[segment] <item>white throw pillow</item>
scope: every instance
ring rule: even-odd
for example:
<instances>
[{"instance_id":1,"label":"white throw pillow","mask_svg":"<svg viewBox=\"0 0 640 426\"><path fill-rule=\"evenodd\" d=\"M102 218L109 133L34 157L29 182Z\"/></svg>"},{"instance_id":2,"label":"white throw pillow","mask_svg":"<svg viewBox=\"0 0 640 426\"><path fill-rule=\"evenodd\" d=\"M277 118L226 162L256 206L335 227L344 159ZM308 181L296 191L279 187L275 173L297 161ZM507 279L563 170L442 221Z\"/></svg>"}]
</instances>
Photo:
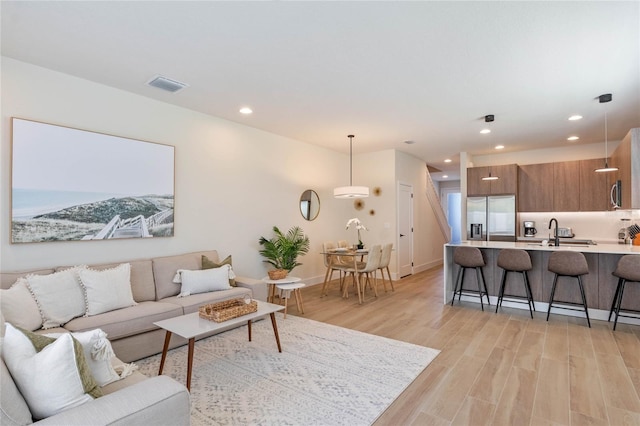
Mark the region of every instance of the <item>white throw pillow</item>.
<instances>
[{"instance_id":1,"label":"white throw pillow","mask_svg":"<svg viewBox=\"0 0 640 426\"><path fill-rule=\"evenodd\" d=\"M231 272L231 265L223 265L222 267L203 270L178 270L177 277L173 280L181 283L181 291L178 297L185 297L194 294L215 291L227 290L232 288L229 284L229 276Z\"/></svg>"},{"instance_id":2,"label":"white throw pillow","mask_svg":"<svg viewBox=\"0 0 640 426\"><path fill-rule=\"evenodd\" d=\"M38 353L29 337L7 322L3 346L3 358L16 384L28 405L33 416L37 420L51 416L68 409L90 401L95 397L101 396L101 392L94 379L92 378L79 343L75 343L71 334L65 334L51 342ZM48 339L44 335L39 338Z\"/></svg>"},{"instance_id":3,"label":"white throw pillow","mask_svg":"<svg viewBox=\"0 0 640 426\"><path fill-rule=\"evenodd\" d=\"M42 327L43 320L37 304L27 285L26 278L19 278L11 287L10 289L0 290L0 310L6 321L24 329L32 331L36 330Z\"/></svg>"},{"instance_id":4,"label":"white throw pillow","mask_svg":"<svg viewBox=\"0 0 640 426\"><path fill-rule=\"evenodd\" d=\"M111 362L112 358L115 357L111 344L107 338L107 334L99 328L91 331L81 332L75 332L71 333L74 338L79 341L82 346L85 358L93 376L97 383L101 387L118 380L121 378L115 370ZM49 337L58 338L66 333L45 334Z\"/></svg>"},{"instance_id":5,"label":"white throw pillow","mask_svg":"<svg viewBox=\"0 0 640 426\"><path fill-rule=\"evenodd\" d=\"M131 267L129 262L110 269L102 270L85 269L78 272L81 284L85 291L86 297L86 316L90 316L122 308L133 306L137 304L133 298L130 279L130 271Z\"/></svg>"},{"instance_id":6,"label":"white throw pillow","mask_svg":"<svg viewBox=\"0 0 640 426\"><path fill-rule=\"evenodd\" d=\"M85 306L84 293L79 281L78 275L78 271L83 270L87 266L78 266L66 270L46 275L30 275L26 277L27 284L39 307L43 322L42 326L44 329L57 327L66 323L71 319L85 315Z\"/></svg>"}]
</instances>

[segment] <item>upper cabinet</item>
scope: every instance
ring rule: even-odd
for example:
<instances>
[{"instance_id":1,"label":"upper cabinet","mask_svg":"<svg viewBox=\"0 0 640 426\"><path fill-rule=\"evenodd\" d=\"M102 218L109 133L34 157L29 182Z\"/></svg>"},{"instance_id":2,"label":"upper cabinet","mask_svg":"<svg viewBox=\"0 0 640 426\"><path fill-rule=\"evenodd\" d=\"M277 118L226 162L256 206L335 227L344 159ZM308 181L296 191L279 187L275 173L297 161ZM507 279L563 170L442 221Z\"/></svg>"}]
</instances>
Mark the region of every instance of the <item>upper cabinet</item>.
<instances>
[{"instance_id":1,"label":"upper cabinet","mask_svg":"<svg viewBox=\"0 0 640 426\"><path fill-rule=\"evenodd\" d=\"M569 161L567 162L561 162L553 163L553 211L579 211L580 207L580 161Z\"/></svg>"},{"instance_id":2,"label":"upper cabinet","mask_svg":"<svg viewBox=\"0 0 640 426\"><path fill-rule=\"evenodd\" d=\"M635 128L630 130L611 156L610 163L613 166L618 167L619 170L611 176L610 184L613 185L617 179L621 181L621 193L622 209L640 209L640 128Z\"/></svg>"},{"instance_id":3,"label":"upper cabinet","mask_svg":"<svg viewBox=\"0 0 640 426\"><path fill-rule=\"evenodd\" d=\"M474 196L501 195L508 194L516 194L518 186L517 183L518 176L516 164L480 167L475 167L467 169L467 196ZM487 177L490 175L499 178L495 180L482 180L483 177Z\"/></svg>"},{"instance_id":4,"label":"upper cabinet","mask_svg":"<svg viewBox=\"0 0 640 426\"><path fill-rule=\"evenodd\" d=\"M554 196L553 185L554 168L553 163L525 165L518 167L518 195L517 199L518 205L518 211L529 212L548 212L553 211L553 200Z\"/></svg>"},{"instance_id":5,"label":"upper cabinet","mask_svg":"<svg viewBox=\"0 0 640 426\"><path fill-rule=\"evenodd\" d=\"M593 159L589 160L580 160L580 195L579 197L580 211L605 211L611 208L609 192L610 188L609 178L610 174L606 173L596 173L595 169L603 166L604 159Z\"/></svg>"}]
</instances>

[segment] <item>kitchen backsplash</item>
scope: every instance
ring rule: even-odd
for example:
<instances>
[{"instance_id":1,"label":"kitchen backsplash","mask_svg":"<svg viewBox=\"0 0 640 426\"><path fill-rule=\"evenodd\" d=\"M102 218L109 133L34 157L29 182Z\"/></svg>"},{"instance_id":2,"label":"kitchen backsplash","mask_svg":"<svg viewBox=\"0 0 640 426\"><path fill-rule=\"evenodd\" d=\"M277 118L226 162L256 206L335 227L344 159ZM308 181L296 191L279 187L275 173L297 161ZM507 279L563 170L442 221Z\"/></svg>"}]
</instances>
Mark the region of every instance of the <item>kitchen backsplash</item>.
<instances>
[{"instance_id":1,"label":"kitchen backsplash","mask_svg":"<svg viewBox=\"0 0 640 426\"><path fill-rule=\"evenodd\" d=\"M621 227L636 224L640 225L640 210L617 210L619 211L601 212L566 212L518 213L517 216L519 229L518 234L519 238L523 236L522 221L536 221L537 238L545 238L553 234L553 230L548 229L550 218L557 218L559 227L566 228L572 228L575 238L582 239L591 239L598 242L605 243L617 243L618 239L618 232ZM623 223L622 218L631 220Z\"/></svg>"}]
</instances>

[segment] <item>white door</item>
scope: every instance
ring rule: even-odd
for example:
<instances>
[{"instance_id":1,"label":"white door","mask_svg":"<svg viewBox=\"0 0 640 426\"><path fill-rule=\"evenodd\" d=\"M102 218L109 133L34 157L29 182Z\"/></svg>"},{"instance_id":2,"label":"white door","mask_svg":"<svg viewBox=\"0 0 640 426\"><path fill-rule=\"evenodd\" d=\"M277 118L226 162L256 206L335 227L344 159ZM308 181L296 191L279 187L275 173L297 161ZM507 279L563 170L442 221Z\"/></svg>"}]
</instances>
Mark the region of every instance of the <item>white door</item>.
<instances>
[{"instance_id":1,"label":"white door","mask_svg":"<svg viewBox=\"0 0 640 426\"><path fill-rule=\"evenodd\" d=\"M412 186L400 183L399 188L398 214L399 221L398 226L399 233L398 244L398 270L400 278L413 274L413 191Z\"/></svg>"}]
</instances>

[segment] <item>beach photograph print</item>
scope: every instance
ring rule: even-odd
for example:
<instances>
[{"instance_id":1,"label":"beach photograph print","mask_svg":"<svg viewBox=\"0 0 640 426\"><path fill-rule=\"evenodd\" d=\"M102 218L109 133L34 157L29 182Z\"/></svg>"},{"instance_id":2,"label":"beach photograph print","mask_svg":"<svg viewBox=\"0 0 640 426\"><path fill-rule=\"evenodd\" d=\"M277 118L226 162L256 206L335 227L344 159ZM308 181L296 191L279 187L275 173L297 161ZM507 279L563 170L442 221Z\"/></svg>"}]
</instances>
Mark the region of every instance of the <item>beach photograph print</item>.
<instances>
[{"instance_id":1,"label":"beach photograph print","mask_svg":"<svg viewBox=\"0 0 640 426\"><path fill-rule=\"evenodd\" d=\"M173 146L141 141L12 117L12 144L11 243L164 237L172 237L174 233L174 164L175 150Z\"/></svg>"}]
</instances>

